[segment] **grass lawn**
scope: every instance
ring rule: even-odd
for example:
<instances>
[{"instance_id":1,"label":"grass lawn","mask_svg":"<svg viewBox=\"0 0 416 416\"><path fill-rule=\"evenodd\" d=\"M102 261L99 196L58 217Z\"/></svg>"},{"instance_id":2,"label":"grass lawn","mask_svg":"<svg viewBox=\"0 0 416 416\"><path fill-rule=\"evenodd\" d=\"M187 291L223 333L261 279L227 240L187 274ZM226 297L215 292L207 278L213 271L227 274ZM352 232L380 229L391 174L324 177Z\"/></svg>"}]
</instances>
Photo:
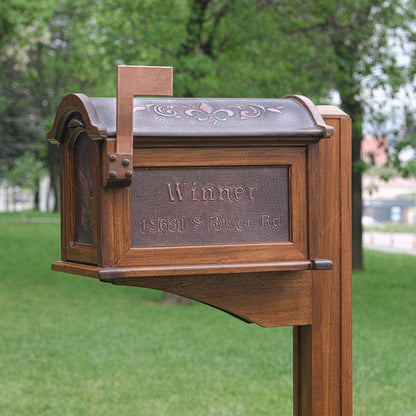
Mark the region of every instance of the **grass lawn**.
<instances>
[{"instance_id":1,"label":"grass lawn","mask_svg":"<svg viewBox=\"0 0 416 416\"><path fill-rule=\"evenodd\" d=\"M26 215L22 223L20 214L0 214L0 415L54 415L153 415L205 415L292 415L292 328L275 328L267 329L245 324L219 311L197 303L188 306L174 307L157 304L163 294L149 290L108 285L90 279L50 272L50 263L60 257L58 217L36 214ZM355 415L416 415L416 257L366 252L367 271L354 274L354 389Z\"/></svg>"},{"instance_id":2,"label":"grass lawn","mask_svg":"<svg viewBox=\"0 0 416 416\"><path fill-rule=\"evenodd\" d=\"M387 416L416 415L416 256L401 255L367 251L365 255L366 271L353 273L353 329L354 393L355 415L383 415Z\"/></svg>"},{"instance_id":3,"label":"grass lawn","mask_svg":"<svg viewBox=\"0 0 416 416\"><path fill-rule=\"evenodd\" d=\"M372 230L380 232L389 232L393 231L397 233L416 233L416 224L410 225L398 223L387 223L385 224L380 224L376 226L366 226L364 227L365 231L372 231Z\"/></svg>"}]
</instances>

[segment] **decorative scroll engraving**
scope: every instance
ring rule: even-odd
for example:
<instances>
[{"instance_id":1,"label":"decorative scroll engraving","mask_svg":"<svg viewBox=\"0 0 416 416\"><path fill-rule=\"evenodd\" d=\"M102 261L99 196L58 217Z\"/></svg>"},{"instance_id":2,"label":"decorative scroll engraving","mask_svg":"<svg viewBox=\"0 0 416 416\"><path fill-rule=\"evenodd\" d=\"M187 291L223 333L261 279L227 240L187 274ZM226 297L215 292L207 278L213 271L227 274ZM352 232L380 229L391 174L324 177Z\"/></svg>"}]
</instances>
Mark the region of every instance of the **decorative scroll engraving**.
<instances>
[{"instance_id":1,"label":"decorative scroll engraving","mask_svg":"<svg viewBox=\"0 0 416 416\"><path fill-rule=\"evenodd\" d=\"M149 111L159 116L180 119L188 117L193 118L201 122L208 122L214 124L227 121L232 118L237 118L241 120L250 119L264 116L270 113L281 114L285 106L268 107L252 104L248 105L240 104L227 105L223 106L217 105L214 106L203 102L202 103L193 105L189 104L150 104L143 106L138 106L134 107L134 112L139 111Z\"/></svg>"}]
</instances>

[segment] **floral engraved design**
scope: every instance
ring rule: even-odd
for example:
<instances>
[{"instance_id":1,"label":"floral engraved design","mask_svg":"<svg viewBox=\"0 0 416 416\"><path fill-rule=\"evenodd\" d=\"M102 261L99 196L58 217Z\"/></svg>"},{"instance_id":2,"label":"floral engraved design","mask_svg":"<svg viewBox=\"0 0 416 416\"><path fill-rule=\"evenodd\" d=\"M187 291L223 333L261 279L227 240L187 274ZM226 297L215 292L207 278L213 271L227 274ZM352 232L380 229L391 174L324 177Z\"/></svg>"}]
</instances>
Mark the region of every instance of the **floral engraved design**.
<instances>
[{"instance_id":1,"label":"floral engraved design","mask_svg":"<svg viewBox=\"0 0 416 416\"><path fill-rule=\"evenodd\" d=\"M134 107L134 112L139 111L150 111L159 116L180 119L188 117L193 118L201 122L208 122L214 125L220 122L224 122L235 116L241 120L251 119L264 116L268 113L272 113L281 114L285 106L268 107L253 104L251 105L237 104L222 106L214 106L203 102L198 105L182 104L150 104Z\"/></svg>"},{"instance_id":2,"label":"floral engraved design","mask_svg":"<svg viewBox=\"0 0 416 416\"><path fill-rule=\"evenodd\" d=\"M93 223L94 219L93 210L93 188L92 165L92 150L90 140L82 135L77 141L74 151L74 165L75 187L75 241L80 243L89 244L94 244Z\"/></svg>"},{"instance_id":3,"label":"floral engraved design","mask_svg":"<svg viewBox=\"0 0 416 416\"><path fill-rule=\"evenodd\" d=\"M87 232L92 231L93 223L93 192L92 177L85 173L80 169L78 173L79 196L80 224L83 230Z\"/></svg>"},{"instance_id":4,"label":"floral engraved design","mask_svg":"<svg viewBox=\"0 0 416 416\"><path fill-rule=\"evenodd\" d=\"M201 103L198 108L191 108L184 111L184 115L185 114L190 117L195 117L199 121L208 121L215 124L219 121L226 121L230 117L234 116L234 112L226 108L219 108L216 110L211 106L205 103Z\"/></svg>"}]
</instances>

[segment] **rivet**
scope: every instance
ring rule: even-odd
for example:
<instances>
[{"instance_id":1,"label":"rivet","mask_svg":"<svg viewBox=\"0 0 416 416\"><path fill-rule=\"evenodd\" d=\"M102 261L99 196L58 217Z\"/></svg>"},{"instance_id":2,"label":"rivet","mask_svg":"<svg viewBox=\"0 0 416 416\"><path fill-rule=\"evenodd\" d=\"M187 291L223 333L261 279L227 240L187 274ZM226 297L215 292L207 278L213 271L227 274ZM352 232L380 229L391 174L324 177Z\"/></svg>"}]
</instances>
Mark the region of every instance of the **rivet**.
<instances>
[{"instance_id":1,"label":"rivet","mask_svg":"<svg viewBox=\"0 0 416 416\"><path fill-rule=\"evenodd\" d=\"M113 153L114 154L110 154L109 156L109 160L112 161L116 161L117 157L117 155Z\"/></svg>"},{"instance_id":2,"label":"rivet","mask_svg":"<svg viewBox=\"0 0 416 416\"><path fill-rule=\"evenodd\" d=\"M111 171L109 174L110 178L114 179L115 177L116 179L117 173L115 171Z\"/></svg>"},{"instance_id":3,"label":"rivet","mask_svg":"<svg viewBox=\"0 0 416 416\"><path fill-rule=\"evenodd\" d=\"M133 176L133 172L131 171L126 171L125 175L126 175L127 178L131 178Z\"/></svg>"},{"instance_id":4,"label":"rivet","mask_svg":"<svg viewBox=\"0 0 416 416\"><path fill-rule=\"evenodd\" d=\"M127 167L128 166L130 162L129 163L129 159L123 159L122 164Z\"/></svg>"}]
</instances>

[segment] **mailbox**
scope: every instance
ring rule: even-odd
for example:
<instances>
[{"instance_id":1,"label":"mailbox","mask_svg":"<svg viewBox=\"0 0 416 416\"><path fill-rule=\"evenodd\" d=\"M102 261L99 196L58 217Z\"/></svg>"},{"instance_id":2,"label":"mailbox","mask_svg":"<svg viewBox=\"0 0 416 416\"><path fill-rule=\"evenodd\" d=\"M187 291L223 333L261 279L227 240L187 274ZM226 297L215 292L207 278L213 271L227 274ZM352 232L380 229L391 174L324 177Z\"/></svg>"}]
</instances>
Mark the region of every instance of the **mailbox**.
<instances>
[{"instance_id":1,"label":"mailbox","mask_svg":"<svg viewBox=\"0 0 416 416\"><path fill-rule=\"evenodd\" d=\"M61 231L62 259L52 264L53 270L92 277L114 284L147 287L171 292L204 302L247 321L266 326L294 325L295 399L298 414L348 414L351 395L350 330L350 207L350 122L348 116L333 107L315 107L309 99L301 96L289 96L279 99L238 99L162 98L172 94L172 68L120 66L118 70L117 98L90 98L81 94L72 94L65 97L59 106L49 140L60 145L61 183ZM339 413L327 413L320 406L341 409ZM324 400L312 400L315 387ZM312 364L314 351L320 357ZM333 374L325 367L330 361ZM163 96L152 98L134 97L139 96ZM327 380L336 379L335 387Z\"/></svg>"}]
</instances>

